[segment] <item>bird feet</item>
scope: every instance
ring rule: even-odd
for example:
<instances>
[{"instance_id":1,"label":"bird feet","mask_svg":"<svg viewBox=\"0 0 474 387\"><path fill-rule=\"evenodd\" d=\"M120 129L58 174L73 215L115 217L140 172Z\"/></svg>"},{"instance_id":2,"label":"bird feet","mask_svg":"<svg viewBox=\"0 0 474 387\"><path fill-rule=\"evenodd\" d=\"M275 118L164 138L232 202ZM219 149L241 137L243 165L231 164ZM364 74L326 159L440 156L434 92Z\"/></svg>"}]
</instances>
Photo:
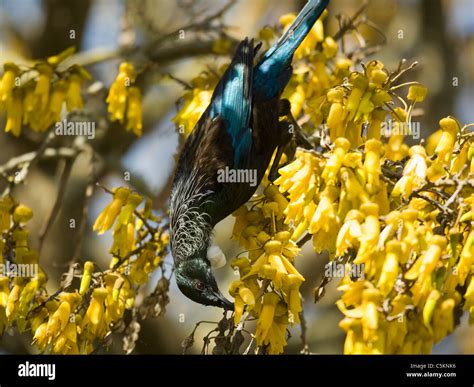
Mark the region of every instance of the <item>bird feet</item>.
<instances>
[{"instance_id":1,"label":"bird feet","mask_svg":"<svg viewBox=\"0 0 474 387\"><path fill-rule=\"evenodd\" d=\"M286 126L282 131L285 131L291 134L297 146L300 147L311 150L314 149L314 145L309 139L305 132L297 122L291 112L291 103L286 99L281 99L279 106L279 117L285 117L285 119L279 123Z\"/></svg>"}]
</instances>

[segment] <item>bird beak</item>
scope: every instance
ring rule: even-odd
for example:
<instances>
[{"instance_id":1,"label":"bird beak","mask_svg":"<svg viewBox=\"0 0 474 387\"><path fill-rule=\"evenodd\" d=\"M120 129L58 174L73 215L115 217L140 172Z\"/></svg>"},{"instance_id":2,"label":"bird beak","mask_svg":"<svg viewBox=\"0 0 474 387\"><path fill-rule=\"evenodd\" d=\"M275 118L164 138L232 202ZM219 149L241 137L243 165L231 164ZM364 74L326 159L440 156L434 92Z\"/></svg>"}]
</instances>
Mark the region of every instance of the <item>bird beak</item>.
<instances>
[{"instance_id":1,"label":"bird beak","mask_svg":"<svg viewBox=\"0 0 474 387\"><path fill-rule=\"evenodd\" d=\"M217 298L220 305L223 309L233 311L234 309L234 304L223 296L220 292L216 292L218 293L215 293L215 297Z\"/></svg>"}]
</instances>

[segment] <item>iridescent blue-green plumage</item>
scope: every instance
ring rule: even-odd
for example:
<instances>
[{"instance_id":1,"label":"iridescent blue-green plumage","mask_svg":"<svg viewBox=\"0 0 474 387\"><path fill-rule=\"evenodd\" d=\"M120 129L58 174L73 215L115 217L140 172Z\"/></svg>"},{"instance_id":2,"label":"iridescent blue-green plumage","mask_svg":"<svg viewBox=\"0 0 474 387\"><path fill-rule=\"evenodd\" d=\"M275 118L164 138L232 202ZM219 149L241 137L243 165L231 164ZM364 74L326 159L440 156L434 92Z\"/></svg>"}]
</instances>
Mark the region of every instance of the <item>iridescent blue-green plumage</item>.
<instances>
[{"instance_id":1,"label":"iridescent blue-green plumage","mask_svg":"<svg viewBox=\"0 0 474 387\"><path fill-rule=\"evenodd\" d=\"M268 100L280 95L290 79L292 74L291 64L294 53L311 29L328 4L330 0L310 0L306 4L286 32L281 37L277 43L270 48L256 66L254 72L254 98L259 99Z\"/></svg>"},{"instance_id":2,"label":"iridescent blue-green plumage","mask_svg":"<svg viewBox=\"0 0 474 387\"><path fill-rule=\"evenodd\" d=\"M255 51L253 40L244 39L240 44L231 63L220 80L212 96L210 104L199 120L186 142L178 163L171 196L170 211L171 246L178 287L188 298L205 305L212 305L231 309L233 304L222 296L215 281L207 254L211 241L212 230L215 225L245 203L255 191L257 185L247 182L226 182L218 179L219 172L225 169L255 171L258 186L276 148L283 145L288 138L288 132L284 133L279 121L280 107L280 97L292 74L291 62L295 51L327 5L329 0L309 0L288 30L254 67Z\"/></svg>"}]
</instances>

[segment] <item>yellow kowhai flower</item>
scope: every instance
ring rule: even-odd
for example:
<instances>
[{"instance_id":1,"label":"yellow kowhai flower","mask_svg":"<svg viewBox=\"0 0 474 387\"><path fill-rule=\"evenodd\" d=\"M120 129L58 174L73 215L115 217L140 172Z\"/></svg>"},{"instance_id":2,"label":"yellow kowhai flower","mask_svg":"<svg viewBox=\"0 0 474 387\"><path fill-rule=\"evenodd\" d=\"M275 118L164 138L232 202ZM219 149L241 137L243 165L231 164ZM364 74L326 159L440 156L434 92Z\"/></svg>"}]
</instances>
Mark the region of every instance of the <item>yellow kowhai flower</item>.
<instances>
[{"instance_id":1,"label":"yellow kowhai flower","mask_svg":"<svg viewBox=\"0 0 474 387\"><path fill-rule=\"evenodd\" d=\"M133 65L124 61L119 67L119 72L115 80L111 86L106 101L108 104L108 111L112 121L118 121L123 123L124 119L128 95L128 88L135 79L135 71Z\"/></svg>"},{"instance_id":2,"label":"yellow kowhai flower","mask_svg":"<svg viewBox=\"0 0 474 387\"><path fill-rule=\"evenodd\" d=\"M323 53L325 54L326 58L331 58L335 56L337 54L338 50L338 46L337 42L331 37L329 36L324 39L323 46Z\"/></svg>"},{"instance_id":3,"label":"yellow kowhai flower","mask_svg":"<svg viewBox=\"0 0 474 387\"><path fill-rule=\"evenodd\" d=\"M421 146L417 145L410 148L409 154L410 158L405 165L402 178L396 183L392 191L391 196L395 197L400 196L407 198L411 195L412 191L417 189L425 182L427 170L427 157L425 149Z\"/></svg>"},{"instance_id":4,"label":"yellow kowhai flower","mask_svg":"<svg viewBox=\"0 0 474 387\"><path fill-rule=\"evenodd\" d=\"M50 122L56 122L60 120L62 108L66 98L66 94L68 86L66 81L60 80L53 86L50 99L49 110Z\"/></svg>"},{"instance_id":5,"label":"yellow kowhai flower","mask_svg":"<svg viewBox=\"0 0 474 387\"><path fill-rule=\"evenodd\" d=\"M28 207L22 204L19 204L15 209L13 213L13 221L16 223L25 223L29 221L33 216L33 214L32 210Z\"/></svg>"},{"instance_id":6,"label":"yellow kowhai flower","mask_svg":"<svg viewBox=\"0 0 474 387\"><path fill-rule=\"evenodd\" d=\"M19 89L15 89L11 94L10 98L8 98L6 103L7 109L7 119L5 129L5 133L11 132L15 137L19 137L21 130L23 109L21 97L21 93Z\"/></svg>"},{"instance_id":7,"label":"yellow kowhai flower","mask_svg":"<svg viewBox=\"0 0 474 387\"><path fill-rule=\"evenodd\" d=\"M363 97L365 92L368 85L368 79L364 75L360 73L355 72L350 75L349 80L351 87L351 92L345 105L346 109L349 113L348 120L352 120L355 116L358 110Z\"/></svg>"},{"instance_id":8,"label":"yellow kowhai flower","mask_svg":"<svg viewBox=\"0 0 474 387\"><path fill-rule=\"evenodd\" d=\"M20 70L16 64L10 62L4 63L4 73L1 79L0 84L0 108L12 95L12 90L14 89L15 85L16 78L19 74Z\"/></svg>"},{"instance_id":9,"label":"yellow kowhai flower","mask_svg":"<svg viewBox=\"0 0 474 387\"><path fill-rule=\"evenodd\" d=\"M388 322L386 338L386 348L385 353L397 353L403 345L406 336L408 332L408 327L406 315L407 307L413 304L410 296L403 294L399 294L392 299L390 317L393 320Z\"/></svg>"},{"instance_id":10,"label":"yellow kowhai flower","mask_svg":"<svg viewBox=\"0 0 474 387\"><path fill-rule=\"evenodd\" d=\"M182 130L184 135L189 135L195 126L202 114L208 106L212 96L212 90L207 90L193 89L185 93L182 98L184 102L183 106L181 109L173 119L173 120Z\"/></svg>"},{"instance_id":11,"label":"yellow kowhai flower","mask_svg":"<svg viewBox=\"0 0 474 387\"><path fill-rule=\"evenodd\" d=\"M260 30L258 36L259 36L259 40L265 41L267 45L268 45L271 40L274 39L275 35L275 33L274 29L268 26L266 26L261 29Z\"/></svg>"},{"instance_id":12,"label":"yellow kowhai flower","mask_svg":"<svg viewBox=\"0 0 474 387\"><path fill-rule=\"evenodd\" d=\"M44 322L35 329L33 339L33 344L35 344L41 352L45 351L48 344L49 339L47 333L48 322Z\"/></svg>"},{"instance_id":13,"label":"yellow kowhai flower","mask_svg":"<svg viewBox=\"0 0 474 387\"><path fill-rule=\"evenodd\" d=\"M212 96L212 93L219 80L220 77L224 72L227 66L226 64L216 71L203 72L191 81L192 88L186 91L182 97L183 105L172 120L177 126L181 134L185 136L189 135L195 126L202 114L208 106Z\"/></svg>"},{"instance_id":14,"label":"yellow kowhai flower","mask_svg":"<svg viewBox=\"0 0 474 387\"><path fill-rule=\"evenodd\" d=\"M351 144L346 138L340 137L334 141L335 146L333 151L326 163L323 170L321 177L325 180L327 184L335 184L337 180L337 175L342 164L345 156L349 149Z\"/></svg>"},{"instance_id":15,"label":"yellow kowhai flower","mask_svg":"<svg viewBox=\"0 0 474 387\"><path fill-rule=\"evenodd\" d=\"M423 86L419 85L414 85L409 87L408 96L407 94L407 99L414 102L422 102L425 98L427 94L427 88Z\"/></svg>"},{"instance_id":16,"label":"yellow kowhai flower","mask_svg":"<svg viewBox=\"0 0 474 387\"><path fill-rule=\"evenodd\" d=\"M299 316L302 311L302 306L300 294L299 289L302 283L301 277L294 274L288 274L288 276L284 278L284 284L286 288L284 290L285 300L288 307L289 316L289 320L292 324L301 322Z\"/></svg>"},{"instance_id":17,"label":"yellow kowhai flower","mask_svg":"<svg viewBox=\"0 0 474 387\"><path fill-rule=\"evenodd\" d=\"M361 224L363 220L363 215L360 211L352 209L348 212L345 218L344 224L341 227L338 233L336 243L336 256L343 256L349 248L358 246L362 233Z\"/></svg>"},{"instance_id":18,"label":"yellow kowhai flower","mask_svg":"<svg viewBox=\"0 0 474 387\"><path fill-rule=\"evenodd\" d=\"M431 275L437 266L443 251L446 248L447 242L445 237L438 235L433 235L429 241L429 246L424 254L416 260L412 267L405 274L405 278L411 280L417 279L412 288L413 298L414 304L418 306L423 304L431 291L433 286L431 279Z\"/></svg>"},{"instance_id":19,"label":"yellow kowhai flower","mask_svg":"<svg viewBox=\"0 0 474 387\"><path fill-rule=\"evenodd\" d=\"M438 156L438 160L441 162L447 162L451 159L452 155L453 148L455 143L456 137L459 131L459 125L455 119L451 117L447 117L440 120L439 123L442 133L441 137L435 149L435 152Z\"/></svg>"},{"instance_id":20,"label":"yellow kowhai flower","mask_svg":"<svg viewBox=\"0 0 474 387\"><path fill-rule=\"evenodd\" d=\"M112 202L107 205L98 217L92 229L100 235L111 228L118 216L122 208L125 204L127 200L130 193L130 189L121 187L114 190L113 198Z\"/></svg>"},{"instance_id":21,"label":"yellow kowhai flower","mask_svg":"<svg viewBox=\"0 0 474 387\"><path fill-rule=\"evenodd\" d=\"M307 228L311 220L316 209L313 199L317 192L319 183L317 179L319 167L319 159L316 154L298 149L296 153L296 157L295 161L280 169L280 176L274 183L279 186L279 192L288 192L289 196L289 202L278 194L275 200L279 203L280 210L284 206L285 224L292 224L296 225L292 238L293 240L297 240Z\"/></svg>"},{"instance_id":22,"label":"yellow kowhai flower","mask_svg":"<svg viewBox=\"0 0 474 387\"><path fill-rule=\"evenodd\" d=\"M232 47L232 41L226 38L219 38L221 39L216 39L212 44L212 50L215 54L219 54L224 55L229 53Z\"/></svg>"},{"instance_id":23,"label":"yellow kowhai flower","mask_svg":"<svg viewBox=\"0 0 474 387\"><path fill-rule=\"evenodd\" d=\"M294 267L290 260L282 254L283 248L283 244L281 240L271 240L266 242L264 247L265 251L252 265L251 270L242 277L243 280L256 274L264 278L271 279L276 289L281 289L283 278L290 274L294 274L304 282L304 279ZM289 232L283 232L283 235L277 237L285 241L284 244L295 242L289 241ZM269 273L273 273L272 277L267 277Z\"/></svg>"},{"instance_id":24,"label":"yellow kowhai flower","mask_svg":"<svg viewBox=\"0 0 474 387\"><path fill-rule=\"evenodd\" d=\"M121 318L122 318L126 308L127 308L126 300L128 299L130 287L129 283L123 276L113 273L109 273L104 277L106 288L108 293L105 302L105 320L107 326L111 326Z\"/></svg>"},{"instance_id":25,"label":"yellow kowhai flower","mask_svg":"<svg viewBox=\"0 0 474 387\"><path fill-rule=\"evenodd\" d=\"M468 162L469 150L470 149L472 145L467 142L461 147L461 148L458 153L454 155L451 161L450 168L450 173L452 174L456 174L460 172ZM467 168L463 173L464 174L467 172Z\"/></svg>"},{"instance_id":26,"label":"yellow kowhai flower","mask_svg":"<svg viewBox=\"0 0 474 387\"><path fill-rule=\"evenodd\" d=\"M377 192L380 186L380 181L379 177L381 173L380 157L382 150L382 144L379 140L373 139L369 139L365 144L365 153L364 170L366 174L367 182L366 188L369 193L373 194Z\"/></svg>"},{"instance_id":27,"label":"yellow kowhai flower","mask_svg":"<svg viewBox=\"0 0 474 387\"><path fill-rule=\"evenodd\" d=\"M70 46L58 54L56 55L51 56L47 58L47 62L52 66L55 67L62 62L71 56L76 52L76 47L72 46Z\"/></svg>"},{"instance_id":28,"label":"yellow kowhai flower","mask_svg":"<svg viewBox=\"0 0 474 387\"><path fill-rule=\"evenodd\" d=\"M49 319L46 330L46 335L54 339L63 331L67 324L69 320L71 311L71 305L68 301L63 301Z\"/></svg>"},{"instance_id":29,"label":"yellow kowhai flower","mask_svg":"<svg viewBox=\"0 0 474 387\"><path fill-rule=\"evenodd\" d=\"M18 302L21 294L24 288L25 283L25 279L20 277L15 277L13 281L13 286L8 296L6 308L6 316L9 322L13 322L16 317L17 312L19 304Z\"/></svg>"},{"instance_id":30,"label":"yellow kowhai flower","mask_svg":"<svg viewBox=\"0 0 474 387\"><path fill-rule=\"evenodd\" d=\"M21 293L19 300L18 310L16 320L16 324L20 332L25 332L27 324L26 318L29 312L29 307L41 284L42 280L37 278L34 278L27 283Z\"/></svg>"},{"instance_id":31,"label":"yellow kowhai flower","mask_svg":"<svg viewBox=\"0 0 474 387\"><path fill-rule=\"evenodd\" d=\"M35 109L35 95L34 93L35 89L35 85L34 81L29 81L26 85L22 86L23 94L23 102L22 100L23 108L23 124L25 125L32 124L37 118L36 116L38 112Z\"/></svg>"},{"instance_id":32,"label":"yellow kowhai flower","mask_svg":"<svg viewBox=\"0 0 474 387\"><path fill-rule=\"evenodd\" d=\"M360 240L360 247L358 251L356 259L353 262L357 264L366 262L370 259L370 255L376 250L380 234L380 223L378 217L379 209L377 203L364 203L361 207L361 211L365 216L365 221L362 226L362 234Z\"/></svg>"},{"instance_id":33,"label":"yellow kowhai flower","mask_svg":"<svg viewBox=\"0 0 474 387\"><path fill-rule=\"evenodd\" d=\"M89 289L90 284L91 282L92 276L94 269L94 263L90 261L86 261L84 265L84 269L80 284L79 295L84 295Z\"/></svg>"},{"instance_id":34,"label":"yellow kowhai flower","mask_svg":"<svg viewBox=\"0 0 474 387\"><path fill-rule=\"evenodd\" d=\"M470 279L469 285L464 296L464 297L466 301L464 307L464 309L469 311L469 321L471 324L474 323L474 276L471 276L471 281Z\"/></svg>"},{"instance_id":35,"label":"yellow kowhai flower","mask_svg":"<svg viewBox=\"0 0 474 387\"><path fill-rule=\"evenodd\" d=\"M118 226L120 227L114 229L113 236L113 244L110 251L113 254L122 257L126 256L129 252L133 250L135 245L135 228L133 223L129 223ZM111 267L115 266L115 261L111 261Z\"/></svg>"},{"instance_id":36,"label":"yellow kowhai flower","mask_svg":"<svg viewBox=\"0 0 474 387\"><path fill-rule=\"evenodd\" d=\"M0 276L0 335L2 335L9 324L7 317L6 311L10 290L9 286L10 282L9 278L4 276Z\"/></svg>"},{"instance_id":37,"label":"yellow kowhai flower","mask_svg":"<svg viewBox=\"0 0 474 387\"><path fill-rule=\"evenodd\" d=\"M327 94L328 101L332 102L328 115L326 122L329 129L330 137L333 141L340 137L344 137L344 124L345 114L343 102L344 92L343 88L337 87L339 88L330 89Z\"/></svg>"},{"instance_id":38,"label":"yellow kowhai flower","mask_svg":"<svg viewBox=\"0 0 474 387\"><path fill-rule=\"evenodd\" d=\"M256 302L256 296L244 281L239 280L231 283L229 287L229 293L234 299L234 322L236 326L239 323L243 315L246 304L248 306L248 310L252 310L255 306Z\"/></svg>"},{"instance_id":39,"label":"yellow kowhai flower","mask_svg":"<svg viewBox=\"0 0 474 387\"><path fill-rule=\"evenodd\" d=\"M441 298L441 293L437 289L433 289L428 296L424 306L423 309L422 315L424 324L430 329L431 329L430 323L437 304L439 299Z\"/></svg>"},{"instance_id":40,"label":"yellow kowhai flower","mask_svg":"<svg viewBox=\"0 0 474 387\"><path fill-rule=\"evenodd\" d=\"M404 135L392 135L385 146L385 153L384 155L386 159L397 161L401 160L407 156L409 149L408 145L404 144Z\"/></svg>"},{"instance_id":41,"label":"yellow kowhai flower","mask_svg":"<svg viewBox=\"0 0 474 387\"><path fill-rule=\"evenodd\" d=\"M82 78L77 74L73 74L67 79L68 87L66 97L66 105L68 111L79 110L83 109L84 104L81 95L81 90Z\"/></svg>"},{"instance_id":42,"label":"yellow kowhai flower","mask_svg":"<svg viewBox=\"0 0 474 387\"><path fill-rule=\"evenodd\" d=\"M104 302L108 294L107 289L103 287L95 289L92 294L92 298L81 325L81 330L88 331L100 339L104 337L107 329L105 322L105 313Z\"/></svg>"},{"instance_id":43,"label":"yellow kowhai flower","mask_svg":"<svg viewBox=\"0 0 474 387\"><path fill-rule=\"evenodd\" d=\"M69 322L59 336L55 341L53 348L53 353L64 354L79 354L79 349L77 345L77 331L78 329L76 323Z\"/></svg>"},{"instance_id":44,"label":"yellow kowhai flower","mask_svg":"<svg viewBox=\"0 0 474 387\"><path fill-rule=\"evenodd\" d=\"M378 310L381 302L381 295L377 288L368 288L364 290L359 285L359 291L361 291L360 302L354 309L347 309L345 304L342 299L337 301L336 304L341 311L346 317L340 324L341 328L347 332L346 341L344 348L344 353L384 353L385 339L385 334L380 328L380 314Z\"/></svg>"},{"instance_id":45,"label":"yellow kowhai flower","mask_svg":"<svg viewBox=\"0 0 474 387\"><path fill-rule=\"evenodd\" d=\"M136 87L130 87L128 94L127 117L127 124L126 129L133 132L135 135L140 136L142 135L142 127L143 129L142 120L142 115L141 94L140 90Z\"/></svg>"},{"instance_id":46,"label":"yellow kowhai flower","mask_svg":"<svg viewBox=\"0 0 474 387\"><path fill-rule=\"evenodd\" d=\"M334 203L339 195L339 190L335 187L328 184L322 193L320 195L320 200L313 215L310 220L308 231L314 235L313 244L317 252L320 252L325 249L332 251L334 251L337 233L334 231L339 229L339 220L337 214L336 207Z\"/></svg>"},{"instance_id":47,"label":"yellow kowhai flower","mask_svg":"<svg viewBox=\"0 0 474 387\"><path fill-rule=\"evenodd\" d=\"M341 199L340 204L340 211L343 211L344 199L350 200L352 207L358 208L361 203L365 203L369 201L369 198L366 191L362 186L361 181L365 186L365 176L361 180L360 172L363 172L359 169L356 169L355 173L350 168L342 167L340 170L340 179L343 184L343 189L345 196ZM359 176L355 175L359 172Z\"/></svg>"},{"instance_id":48,"label":"yellow kowhai flower","mask_svg":"<svg viewBox=\"0 0 474 387\"><path fill-rule=\"evenodd\" d=\"M377 286L383 296L387 296L393 288L399 272L399 258L402 254L402 244L400 241L392 240L387 243L386 248L386 255L382 270Z\"/></svg>"},{"instance_id":49,"label":"yellow kowhai flower","mask_svg":"<svg viewBox=\"0 0 474 387\"><path fill-rule=\"evenodd\" d=\"M271 292L265 294L263 298L263 305L257 322L256 333L255 331L256 342L258 346L262 346L265 342L268 334L272 326L275 314L275 309L277 304L280 300L280 297L275 293Z\"/></svg>"},{"instance_id":50,"label":"yellow kowhai flower","mask_svg":"<svg viewBox=\"0 0 474 387\"><path fill-rule=\"evenodd\" d=\"M120 226L125 225L134 221L134 212L139 205L140 205L143 200L142 196L136 193L132 192L127 197L126 202L122 209L115 225L115 227L117 230Z\"/></svg>"},{"instance_id":51,"label":"yellow kowhai flower","mask_svg":"<svg viewBox=\"0 0 474 387\"><path fill-rule=\"evenodd\" d=\"M35 103L35 108L40 112L45 112L47 109L50 96L51 81L53 75L53 71L50 66L44 63L41 63L36 66L39 75L37 79L35 88L34 93Z\"/></svg>"},{"instance_id":52,"label":"yellow kowhai flower","mask_svg":"<svg viewBox=\"0 0 474 387\"><path fill-rule=\"evenodd\" d=\"M439 301L439 307L436 308L433 314L432 324L433 337L433 341L436 343L451 333L454 329L454 313L453 313L456 302L453 298L447 298Z\"/></svg>"},{"instance_id":53,"label":"yellow kowhai flower","mask_svg":"<svg viewBox=\"0 0 474 387\"><path fill-rule=\"evenodd\" d=\"M14 199L10 196L8 195L0 200L0 233L10 228L11 220L11 211L14 205Z\"/></svg>"}]
</instances>

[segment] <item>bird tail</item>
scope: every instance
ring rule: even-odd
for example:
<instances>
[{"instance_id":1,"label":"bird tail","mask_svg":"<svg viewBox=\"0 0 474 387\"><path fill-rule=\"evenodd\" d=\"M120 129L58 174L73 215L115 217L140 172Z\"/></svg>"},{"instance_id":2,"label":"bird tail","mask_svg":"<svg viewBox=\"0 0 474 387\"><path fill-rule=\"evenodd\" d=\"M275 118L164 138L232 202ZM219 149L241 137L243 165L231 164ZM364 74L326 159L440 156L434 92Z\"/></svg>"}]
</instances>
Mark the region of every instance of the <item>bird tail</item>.
<instances>
[{"instance_id":1,"label":"bird tail","mask_svg":"<svg viewBox=\"0 0 474 387\"><path fill-rule=\"evenodd\" d=\"M289 70L294 53L309 32L328 4L330 0L309 0L300 12L287 31L282 36L275 45L270 48L256 66L255 73L255 89L265 90L265 87L270 88L265 94L267 98L273 97L276 91L281 92L286 85L291 75L291 70ZM272 94L271 89L275 90Z\"/></svg>"}]
</instances>

